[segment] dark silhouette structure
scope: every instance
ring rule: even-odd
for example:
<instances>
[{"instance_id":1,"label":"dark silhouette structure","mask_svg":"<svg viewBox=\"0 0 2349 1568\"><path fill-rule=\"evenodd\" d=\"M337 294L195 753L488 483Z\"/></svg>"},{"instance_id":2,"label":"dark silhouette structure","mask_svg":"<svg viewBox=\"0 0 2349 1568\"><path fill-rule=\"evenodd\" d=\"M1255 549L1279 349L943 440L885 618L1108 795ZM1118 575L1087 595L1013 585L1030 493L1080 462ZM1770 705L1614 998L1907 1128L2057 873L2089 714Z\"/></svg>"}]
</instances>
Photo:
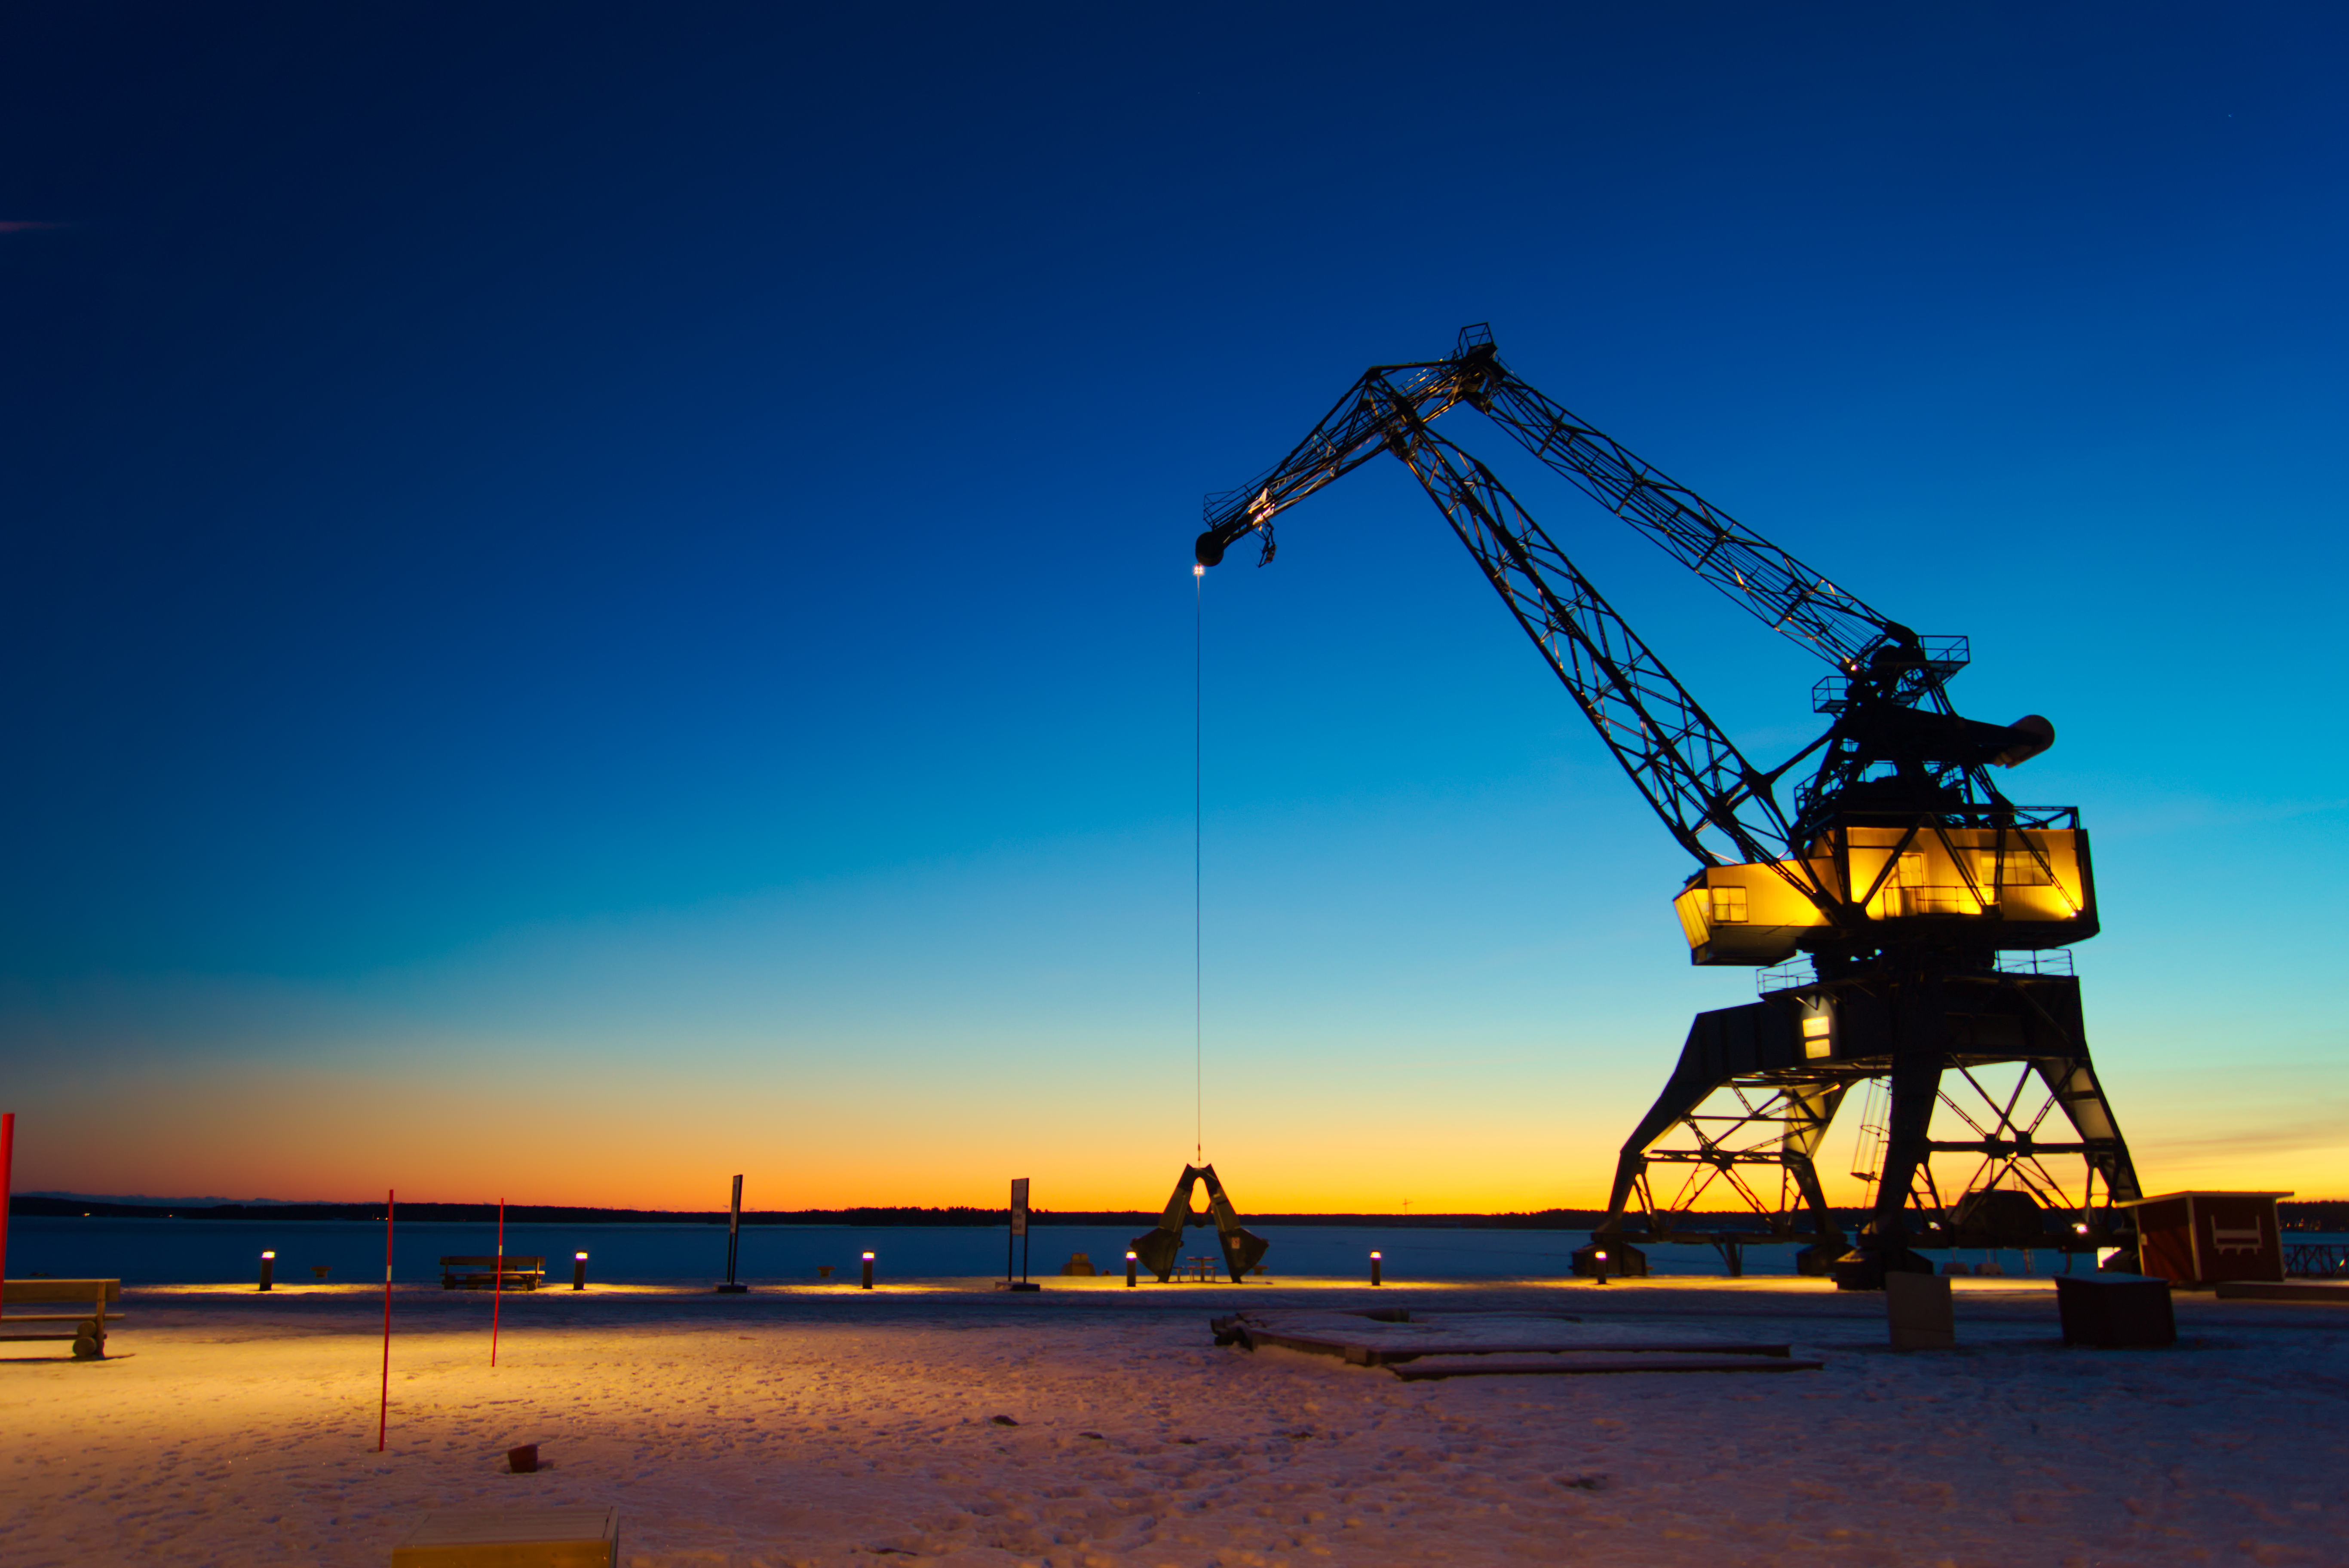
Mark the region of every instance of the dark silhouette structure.
<instances>
[{"instance_id":1,"label":"dark silhouette structure","mask_svg":"<svg viewBox=\"0 0 2349 1568\"><path fill-rule=\"evenodd\" d=\"M1195 1219L1189 1207L1194 1187L1204 1181L1209 1201L1209 1210L1217 1232L1224 1264L1233 1282L1237 1284L1263 1259L1271 1243L1246 1230L1211 1164L1196 1167L1186 1164L1158 1224L1129 1243L1131 1252L1164 1283L1168 1282L1180 1263L1185 1226Z\"/></svg>"},{"instance_id":2,"label":"dark silhouette structure","mask_svg":"<svg viewBox=\"0 0 2349 1568\"><path fill-rule=\"evenodd\" d=\"M1920 1245L2104 1247L2127 1240L2138 1182L2089 1055L2067 947L2099 929L2087 839L2075 809L2015 805L1992 779L2054 744L2054 726L2035 714L2003 726L1960 717L1945 689L1971 657L1966 638L1919 635L1746 528L1514 376L1479 325L1443 360L1371 367L1286 459L1242 489L1209 498L1195 558L1210 568L1245 534L1259 535L1261 565L1274 559L1274 519L1307 496L1382 453L1408 466L1643 797L1699 867L1673 901L1695 964L1763 969L1756 1003L1698 1016L1666 1088L1622 1149L1606 1218L1576 1264L1588 1273L1601 1249L1617 1274L1645 1272L1636 1241L1713 1241L1734 1268L1746 1243L1794 1243L1802 1269L1874 1288L1888 1269L1927 1270ZM1751 762L1488 469L1433 428L1460 404L1484 414L1543 465L1599 502L1771 628L1813 651L1831 667L1811 694L1825 732L1775 769ZM1858 1175L1871 1183L1870 1218L1849 1237L1827 1210L1815 1162L1833 1118L1852 1088L1866 1089ZM1687 1217L1731 1193L1754 1215L1743 1229L1702 1228ZM1781 803L1781 782L1816 758Z\"/></svg>"}]
</instances>

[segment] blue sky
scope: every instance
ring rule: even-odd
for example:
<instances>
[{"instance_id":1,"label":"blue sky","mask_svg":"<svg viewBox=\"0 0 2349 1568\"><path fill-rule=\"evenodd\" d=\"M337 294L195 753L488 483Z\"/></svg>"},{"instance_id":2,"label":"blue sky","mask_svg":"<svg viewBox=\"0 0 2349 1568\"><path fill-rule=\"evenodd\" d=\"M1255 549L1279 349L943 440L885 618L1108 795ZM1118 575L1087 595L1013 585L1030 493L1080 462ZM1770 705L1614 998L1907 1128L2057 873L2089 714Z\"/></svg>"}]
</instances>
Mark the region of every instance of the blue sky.
<instances>
[{"instance_id":1,"label":"blue sky","mask_svg":"<svg viewBox=\"0 0 2349 1568\"><path fill-rule=\"evenodd\" d=\"M313 1196L409 1181L420 1194L688 1203L745 1163L812 1202L980 1202L1018 1165L1069 1205L1151 1202L1191 1145L1191 541L1200 501L1278 458L1366 363L1435 356L1480 320L1520 374L1742 519L1921 630L1971 634L1966 712L2053 717L2061 742L2013 780L2019 799L2082 805L2095 844L2106 934L2082 950L2093 1042L2150 1181L2349 1188L2348 1083L2329 940L2349 794L2333 687L2344 394L2343 20L2328 6L1983 6L1934 13L1692 5L1030 10L36 8L5 23L0 214L0 457L6 477L0 1068L23 1122L19 1185ZM1208 1141L1245 1205L1516 1207L1591 1199L1697 1009L1745 999L1744 974L1690 971L1666 902L1686 868L1403 472L1373 466L1288 516L1274 568L1240 551L1205 583ZM1565 488L1534 479L1464 410L1454 436L1490 459L1744 746L1766 757L1807 740L1813 666ZM608 1130L596 1153L516 1162L419 1129L475 1095Z\"/></svg>"}]
</instances>

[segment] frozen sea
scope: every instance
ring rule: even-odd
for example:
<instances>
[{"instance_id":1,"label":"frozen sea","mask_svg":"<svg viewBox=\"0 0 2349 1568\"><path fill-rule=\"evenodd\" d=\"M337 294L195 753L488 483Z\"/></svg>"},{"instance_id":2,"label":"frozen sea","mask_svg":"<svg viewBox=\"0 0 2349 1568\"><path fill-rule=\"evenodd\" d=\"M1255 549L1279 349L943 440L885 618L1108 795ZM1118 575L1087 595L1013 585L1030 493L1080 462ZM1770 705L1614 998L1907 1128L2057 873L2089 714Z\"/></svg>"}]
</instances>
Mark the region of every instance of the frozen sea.
<instances>
[{"instance_id":1,"label":"frozen sea","mask_svg":"<svg viewBox=\"0 0 2349 1568\"><path fill-rule=\"evenodd\" d=\"M18 1217L10 1221L6 1266L9 1276L116 1277L131 1284L233 1284L255 1279L262 1251L275 1251L278 1281L307 1284L324 1265L331 1284L381 1281L385 1232L380 1222ZM1371 1251L1381 1251L1388 1283L1559 1278L1588 1232L1265 1225L1251 1227L1273 1243L1264 1264L1269 1277L1366 1278ZM753 1284L812 1282L822 1265L850 1275L870 1250L880 1279L973 1278L1005 1273L1008 1236L1002 1228L753 1225L741 1230L737 1277ZM726 1231L723 1223L509 1224L506 1252L545 1256L551 1283L567 1279L574 1253L588 1252L591 1281L712 1282L725 1275ZM413 1284L438 1280L440 1255L489 1254L497 1245L493 1223L409 1222L395 1226L394 1278ZM1104 1274L1117 1268L1138 1227L1038 1226L1028 1238L1028 1272L1039 1277L1056 1275L1075 1253L1085 1253ZM1664 1276L1723 1277L1728 1270L1709 1246L1649 1248L1651 1271ZM1746 1274L1761 1276L1792 1274L1792 1248L1754 1246L1744 1254ZM1212 1229L1191 1231L1185 1253L1210 1255L1216 1250ZM2042 1251L2032 1257L2030 1273L2062 1272L2062 1255ZM1997 1258L2010 1275L2025 1273L2023 1254L2010 1250ZM2342 1240L2294 1234L2293 1241Z\"/></svg>"}]
</instances>

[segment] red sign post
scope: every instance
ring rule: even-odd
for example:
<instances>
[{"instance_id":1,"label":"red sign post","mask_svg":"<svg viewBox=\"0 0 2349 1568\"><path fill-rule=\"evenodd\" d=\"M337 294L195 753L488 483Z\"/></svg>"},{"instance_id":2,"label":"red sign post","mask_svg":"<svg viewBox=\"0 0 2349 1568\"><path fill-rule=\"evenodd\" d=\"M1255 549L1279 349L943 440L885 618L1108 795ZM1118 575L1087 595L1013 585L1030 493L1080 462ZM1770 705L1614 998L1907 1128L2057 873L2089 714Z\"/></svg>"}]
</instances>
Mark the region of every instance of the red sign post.
<instances>
[{"instance_id":1,"label":"red sign post","mask_svg":"<svg viewBox=\"0 0 2349 1568\"><path fill-rule=\"evenodd\" d=\"M12 1191L13 1150L15 1113L0 1113L0 1282L5 1282L8 1213ZM5 1289L0 1289L0 1315L5 1315Z\"/></svg>"}]
</instances>

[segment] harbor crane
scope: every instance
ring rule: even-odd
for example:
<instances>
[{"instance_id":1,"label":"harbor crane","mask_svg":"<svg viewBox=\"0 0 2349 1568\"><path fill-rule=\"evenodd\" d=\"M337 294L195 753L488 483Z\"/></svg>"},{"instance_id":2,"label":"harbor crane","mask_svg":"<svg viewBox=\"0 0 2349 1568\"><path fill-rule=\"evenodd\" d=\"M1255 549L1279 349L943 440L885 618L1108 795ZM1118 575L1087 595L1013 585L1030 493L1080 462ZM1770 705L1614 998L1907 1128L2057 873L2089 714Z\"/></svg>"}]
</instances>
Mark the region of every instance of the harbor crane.
<instances>
[{"instance_id":1,"label":"harbor crane","mask_svg":"<svg viewBox=\"0 0 2349 1568\"><path fill-rule=\"evenodd\" d=\"M1993 779L2053 745L2054 727L2036 714L2002 725L1961 717L1946 690L1971 658L1965 637L1919 634L1736 521L1515 376L1479 324L1443 359L1370 367L1286 458L1242 488L1208 498L1195 559L1204 571L1250 533L1270 564L1278 518L1311 494L1383 454L1407 466L1645 799L1697 867L1671 900L1694 964L1760 970L1757 1002L1698 1014L1668 1084L1621 1148L1604 1218L1574 1261L1577 1273L1645 1274L1644 1244L1710 1242L1737 1273L1746 1244L1794 1243L1796 1268L1855 1289L1878 1288L1887 1271L1930 1271L1920 1249L2019 1246L2091 1252L2134 1239L2127 1203L2143 1195L2086 1042L2069 947L2099 930L2087 836L2075 808L2015 805ZM1494 473L1436 426L1463 404L1768 626L1829 665L1811 694L1824 732L1775 768L1750 761ZM1850 1236L1826 1202L1816 1162L1837 1109L1853 1088L1864 1090L1857 1176L1867 1185L1866 1219ZM1725 1229L1705 1222L1726 1192L1753 1216Z\"/></svg>"}]
</instances>

